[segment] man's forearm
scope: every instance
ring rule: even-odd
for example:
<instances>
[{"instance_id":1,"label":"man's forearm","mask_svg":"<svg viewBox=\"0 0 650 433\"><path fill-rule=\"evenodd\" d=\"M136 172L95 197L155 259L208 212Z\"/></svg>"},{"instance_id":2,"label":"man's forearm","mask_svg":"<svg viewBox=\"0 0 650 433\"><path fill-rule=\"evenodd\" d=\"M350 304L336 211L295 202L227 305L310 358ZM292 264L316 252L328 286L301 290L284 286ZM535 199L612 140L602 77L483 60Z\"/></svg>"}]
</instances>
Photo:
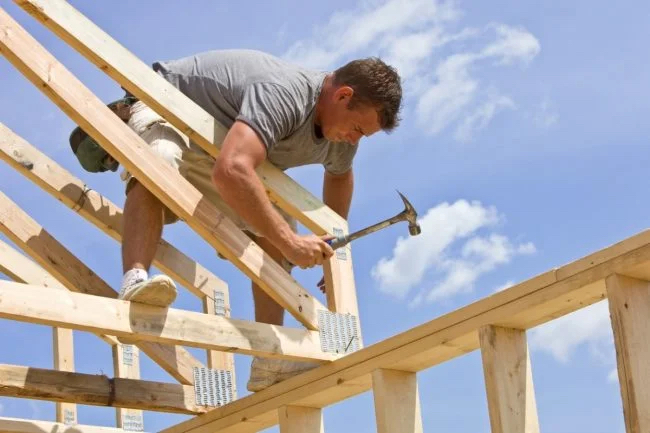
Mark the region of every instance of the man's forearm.
<instances>
[{"instance_id":1,"label":"man's forearm","mask_svg":"<svg viewBox=\"0 0 650 433\"><path fill-rule=\"evenodd\" d=\"M222 173L218 173L214 180L218 191L225 202L240 216L263 236L267 238L274 244L278 246L288 244L293 234L292 229L280 214L274 208L268 197L261 181L254 170L243 167L237 167Z\"/></svg>"},{"instance_id":2,"label":"man's forearm","mask_svg":"<svg viewBox=\"0 0 650 433\"><path fill-rule=\"evenodd\" d=\"M323 201L328 206L346 220L348 217L353 193L354 179L352 169L344 175L335 176L327 173L325 174L323 186Z\"/></svg>"}]
</instances>

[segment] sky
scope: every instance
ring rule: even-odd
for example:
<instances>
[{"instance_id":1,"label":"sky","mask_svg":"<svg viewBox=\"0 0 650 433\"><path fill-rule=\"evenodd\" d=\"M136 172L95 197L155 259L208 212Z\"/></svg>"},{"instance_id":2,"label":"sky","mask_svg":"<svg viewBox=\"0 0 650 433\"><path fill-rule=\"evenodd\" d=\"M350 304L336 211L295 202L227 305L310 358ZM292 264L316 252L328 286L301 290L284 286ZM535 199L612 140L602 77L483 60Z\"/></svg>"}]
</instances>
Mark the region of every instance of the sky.
<instances>
[{"instance_id":1,"label":"sky","mask_svg":"<svg viewBox=\"0 0 650 433\"><path fill-rule=\"evenodd\" d=\"M299 2L286 0L267 2L115 0L108 2L70 1L73 5L147 64L216 49L237 48L258 49L318 70L331 70L357 57L378 56L398 68L403 80L405 95L401 126L391 134L380 133L362 141L355 162L355 191L349 223L353 231L399 212L401 204L395 190L403 192L419 212L422 235L410 239L403 223L354 242L353 257L364 344L375 343L517 283L601 249L644 230L650 206L646 200L650 98L648 54L650 3L636 0L620 3L593 0L529 2L498 0L487 2L416 0ZM541 431L558 433L617 433L625 431L607 305L605 301L529 331L528 335ZM0 58L0 121L112 201L123 207L123 187L116 173L94 174L83 171L69 149L67 139L75 124L6 61ZM479 351L418 373L424 430L460 433L489 432L489 420ZM115 289L121 278L119 245L6 165L0 165L1 189ZM252 319L252 304L248 280L184 225L167 226L164 237L229 284L233 318ZM0 5L106 103L122 96L118 85L10 1L0 0ZM46 327L1 320L0 339L0 363L52 368L51 330ZM370 392L324 409L326 431L374 432L376 428ZM75 331L75 360L77 372L112 375L110 348L93 336ZM54 403L0 398L0 416L54 420ZM289 175L319 197L322 185L322 168L312 166L288 170ZM114 426L114 409L85 406L79 408L79 423ZM145 412L145 431L156 431L181 421L187 416ZM142 378L149 380L174 380L143 355ZM236 359L238 392L244 396L250 357L237 355ZM295 271L297 280L315 294L321 270ZM182 289L173 307L199 311L201 302ZM190 349L201 360L204 353Z\"/></svg>"}]
</instances>

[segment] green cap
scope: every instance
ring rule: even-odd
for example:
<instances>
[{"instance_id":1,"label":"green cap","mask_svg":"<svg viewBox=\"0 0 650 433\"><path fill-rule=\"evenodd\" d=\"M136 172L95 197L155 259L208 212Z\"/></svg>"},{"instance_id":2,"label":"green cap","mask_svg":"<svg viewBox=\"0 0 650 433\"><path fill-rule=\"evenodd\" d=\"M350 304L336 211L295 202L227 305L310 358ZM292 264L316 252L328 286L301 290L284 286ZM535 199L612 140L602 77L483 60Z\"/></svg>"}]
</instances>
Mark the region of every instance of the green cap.
<instances>
[{"instance_id":1,"label":"green cap","mask_svg":"<svg viewBox=\"0 0 650 433\"><path fill-rule=\"evenodd\" d=\"M69 139L70 145L73 151L83 168L90 172L103 172L109 170L116 171L119 165L116 161L109 157L109 155L94 139L84 132L81 128L77 127L73 131ZM110 160L114 164L107 164Z\"/></svg>"},{"instance_id":2,"label":"green cap","mask_svg":"<svg viewBox=\"0 0 650 433\"><path fill-rule=\"evenodd\" d=\"M69 142L73 152L84 169L90 172L118 171L119 163L108 154L95 140L79 127L76 127L72 132L69 138ZM106 105L112 110L115 111L117 104L121 102L130 105L134 102L135 98L127 96Z\"/></svg>"}]
</instances>

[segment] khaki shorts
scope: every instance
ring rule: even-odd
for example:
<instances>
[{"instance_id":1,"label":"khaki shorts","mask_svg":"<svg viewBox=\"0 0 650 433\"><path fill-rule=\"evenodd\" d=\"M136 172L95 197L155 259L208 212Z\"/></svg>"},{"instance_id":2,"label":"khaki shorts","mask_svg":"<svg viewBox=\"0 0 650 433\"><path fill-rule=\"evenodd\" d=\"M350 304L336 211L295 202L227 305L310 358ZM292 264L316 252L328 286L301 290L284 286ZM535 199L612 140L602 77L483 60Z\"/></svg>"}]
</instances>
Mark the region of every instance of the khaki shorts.
<instances>
[{"instance_id":1,"label":"khaki shorts","mask_svg":"<svg viewBox=\"0 0 650 433\"><path fill-rule=\"evenodd\" d=\"M225 203L217 192L212 181L212 174L214 163L213 158L150 108L139 100L131 108L131 116L128 124L144 141L148 143L153 151L161 157L195 187L212 203L241 229L259 237L260 235L240 217ZM295 232L297 228L296 220L275 205L275 208L283 217ZM126 182L126 193L133 186L132 177L128 171L124 170L121 175L122 180ZM165 210L165 224L172 224L180 219L168 209Z\"/></svg>"}]
</instances>

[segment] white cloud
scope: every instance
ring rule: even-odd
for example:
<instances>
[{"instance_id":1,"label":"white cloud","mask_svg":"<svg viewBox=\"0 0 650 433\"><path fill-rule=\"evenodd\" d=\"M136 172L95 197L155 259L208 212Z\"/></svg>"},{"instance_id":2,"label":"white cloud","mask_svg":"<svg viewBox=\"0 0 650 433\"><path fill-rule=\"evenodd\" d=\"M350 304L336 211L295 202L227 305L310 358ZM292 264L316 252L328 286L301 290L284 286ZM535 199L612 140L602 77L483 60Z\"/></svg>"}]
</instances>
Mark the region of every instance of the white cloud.
<instances>
[{"instance_id":1,"label":"white cloud","mask_svg":"<svg viewBox=\"0 0 650 433\"><path fill-rule=\"evenodd\" d=\"M500 95L493 95L475 110L464 118L456 128L455 137L458 141L465 142L471 141L476 132L486 127L497 112L505 108L515 109L514 102L508 97Z\"/></svg>"},{"instance_id":2,"label":"white cloud","mask_svg":"<svg viewBox=\"0 0 650 433\"><path fill-rule=\"evenodd\" d=\"M600 358L604 362L611 362L611 354L608 358L605 354L613 353L613 338L607 301L605 300L544 324L530 331L529 336L529 341L532 349L549 353L558 361L564 363L568 362L575 351L581 346L585 345L592 350L593 354Z\"/></svg>"},{"instance_id":3,"label":"white cloud","mask_svg":"<svg viewBox=\"0 0 650 433\"><path fill-rule=\"evenodd\" d=\"M443 203L429 210L419 221L423 233L417 237L399 238L390 258L384 257L373 267L371 274L378 283L381 291L403 299L418 285L419 289L409 304L414 307L424 301L431 302L450 297L456 294L472 291L474 284L480 276L495 269L498 265L508 264L515 255L534 253L535 249L532 243L513 245L505 236L494 233L483 236L475 235L478 230L496 226L501 221L495 207L485 207L479 202L469 202L465 200L459 200L453 204ZM458 248L454 249L455 245L463 239L467 240Z\"/></svg>"},{"instance_id":4,"label":"white cloud","mask_svg":"<svg viewBox=\"0 0 650 433\"><path fill-rule=\"evenodd\" d=\"M515 103L509 96L503 95L491 84L484 86L480 77L481 68L491 65L503 67L517 63L527 65L540 51L539 41L524 28L498 24L487 24L482 29L467 27L457 29L462 13L455 2L443 2L435 0L362 1L358 7L334 14L326 24L316 28L311 38L297 42L286 51L285 57L300 64L321 69L332 69L356 56L378 55L398 68L404 80L405 94L412 99L416 120L422 129L432 135L439 134L452 124L456 124L454 137L460 141L470 141L476 131L486 127L495 115L506 108L515 109ZM491 91L483 91L485 86Z\"/></svg>"},{"instance_id":5,"label":"white cloud","mask_svg":"<svg viewBox=\"0 0 650 433\"><path fill-rule=\"evenodd\" d=\"M500 292L507 289L511 287L515 284L514 281L510 280L507 281L507 282L497 287L492 291L495 293Z\"/></svg>"},{"instance_id":6,"label":"white cloud","mask_svg":"<svg viewBox=\"0 0 650 433\"><path fill-rule=\"evenodd\" d=\"M422 128L432 134L437 134L458 118L465 109L473 100L478 87L478 82L470 77L468 67L474 60L473 56L466 54L457 54L449 57L439 64L436 70L437 83L430 86L428 90L422 94L416 109L418 122Z\"/></svg>"},{"instance_id":7,"label":"white cloud","mask_svg":"<svg viewBox=\"0 0 650 433\"><path fill-rule=\"evenodd\" d=\"M316 28L311 39L297 42L286 51L285 57L304 65L324 69L359 51L372 47L390 46L390 41L397 37L415 34L423 29L430 29L442 23L456 19L459 12L451 3L441 3L430 0L392 0L384 2L373 1L361 3L359 7L347 9L332 16L327 24ZM410 55L407 49L406 58Z\"/></svg>"},{"instance_id":8,"label":"white cloud","mask_svg":"<svg viewBox=\"0 0 650 433\"><path fill-rule=\"evenodd\" d=\"M530 62L539 52L541 49L539 42L535 37L523 28L517 28L504 25L498 25L495 29L497 36L497 40L488 45L481 53L482 57L494 57L502 64L511 64L517 61L521 61L525 64Z\"/></svg>"}]
</instances>

